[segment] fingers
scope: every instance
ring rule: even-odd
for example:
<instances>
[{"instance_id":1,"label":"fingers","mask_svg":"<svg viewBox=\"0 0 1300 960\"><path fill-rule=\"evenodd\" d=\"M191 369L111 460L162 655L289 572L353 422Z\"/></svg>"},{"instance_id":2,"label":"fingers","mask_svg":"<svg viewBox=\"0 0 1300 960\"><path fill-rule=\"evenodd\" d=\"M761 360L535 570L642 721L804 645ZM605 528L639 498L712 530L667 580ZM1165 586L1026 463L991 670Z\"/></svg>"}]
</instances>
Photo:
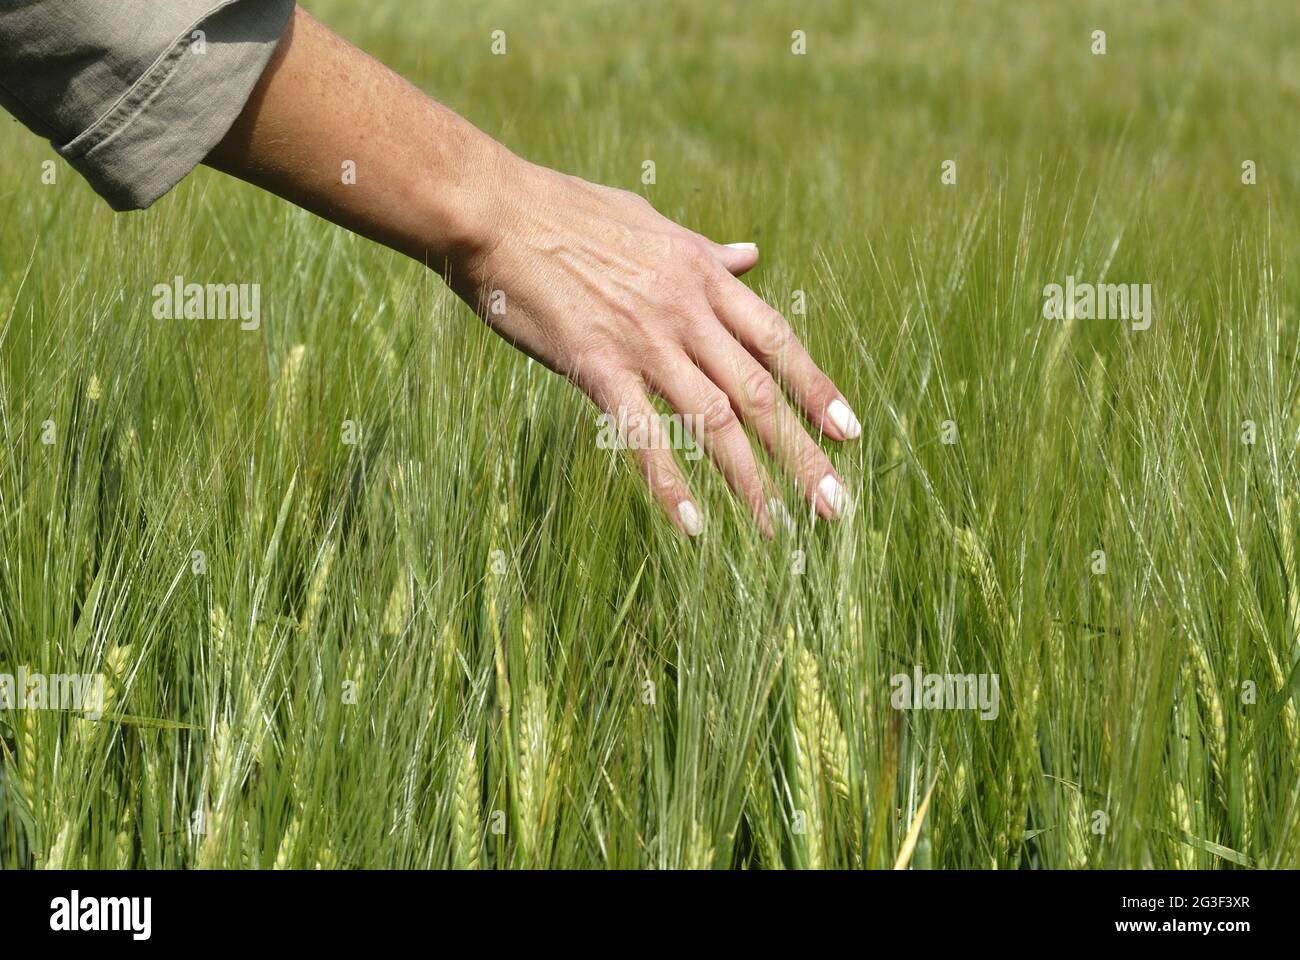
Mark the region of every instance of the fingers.
<instances>
[{"instance_id":1,"label":"fingers","mask_svg":"<svg viewBox=\"0 0 1300 960\"><path fill-rule=\"evenodd\" d=\"M720 244L706 238L701 238L709 251L732 275L738 276L753 268L758 263L759 255L756 244L749 242L744 242L725 244Z\"/></svg>"},{"instance_id":2,"label":"fingers","mask_svg":"<svg viewBox=\"0 0 1300 960\"><path fill-rule=\"evenodd\" d=\"M697 357L702 370L732 399L745 423L755 432L771 455L794 480L804 498L815 505L818 514L827 520L843 517L851 510L852 504L847 489L820 446L810 437L785 401L775 380L748 352L732 339L719 336L703 347Z\"/></svg>"},{"instance_id":3,"label":"fingers","mask_svg":"<svg viewBox=\"0 0 1300 960\"><path fill-rule=\"evenodd\" d=\"M772 518L792 523L779 498L768 501L769 483L753 452L742 421L751 428L819 515L829 521L846 515L852 508L851 496L827 457L785 401L782 386L824 435L839 441L860 437L861 427L839 390L813 361L781 315L734 278L757 264L758 250L753 243L720 244L693 234L692 270L703 277L708 302L682 313L696 318L677 330L691 331L678 350L659 355L649 367L643 354L625 376L601 377L607 386L592 394L626 445L635 450L650 490L680 531L696 536L703 528L703 517L682 476L662 421L646 394L647 387L668 402L750 512L763 535L773 536ZM636 425L636 438L629 437L629 420Z\"/></svg>"},{"instance_id":4,"label":"fingers","mask_svg":"<svg viewBox=\"0 0 1300 960\"><path fill-rule=\"evenodd\" d=\"M615 431L624 445L634 451L638 460L640 472L654 497L680 531L691 537L699 536L703 529L703 517L679 468L657 411L646 394L642 384L635 376L609 377L592 391L593 399L604 412L602 431Z\"/></svg>"},{"instance_id":5,"label":"fingers","mask_svg":"<svg viewBox=\"0 0 1300 960\"><path fill-rule=\"evenodd\" d=\"M713 382L684 354L679 354L655 379L654 388L684 419L690 432L724 476L734 492L747 506L764 536L771 538L773 533L766 506L767 481L755 458L747 436L734 410L730 396Z\"/></svg>"},{"instance_id":6,"label":"fingers","mask_svg":"<svg viewBox=\"0 0 1300 960\"><path fill-rule=\"evenodd\" d=\"M805 417L825 435L836 441L857 439L861 433L860 423L840 392L813 360L783 317L741 282L724 277L712 293L713 307L723 324L790 394L804 412Z\"/></svg>"}]
</instances>

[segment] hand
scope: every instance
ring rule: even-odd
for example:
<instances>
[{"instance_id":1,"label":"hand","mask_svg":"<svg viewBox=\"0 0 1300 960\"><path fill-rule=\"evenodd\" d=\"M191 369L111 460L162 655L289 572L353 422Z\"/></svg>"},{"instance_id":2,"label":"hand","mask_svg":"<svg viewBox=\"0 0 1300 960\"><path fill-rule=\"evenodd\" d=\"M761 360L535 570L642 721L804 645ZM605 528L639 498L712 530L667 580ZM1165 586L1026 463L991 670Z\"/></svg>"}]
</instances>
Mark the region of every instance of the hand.
<instances>
[{"instance_id":1,"label":"hand","mask_svg":"<svg viewBox=\"0 0 1300 960\"><path fill-rule=\"evenodd\" d=\"M649 395L657 395L702 436L695 437L751 512L763 533L771 537L773 513L788 524L789 518L758 465L742 423L753 431L823 518L830 520L851 510L851 498L831 463L783 398L782 386L810 423L834 441L858 438L861 427L840 392L810 357L784 318L735 277L755 266L759 254L753 243L719 245L661 216L640 196L551 171L511 156L498 165L497 207L485 237L449 268L449 282L509 343L576 383L616 425L638 428L647 442L634 443L643 476L661 506L681 531L694 536L703 530L703 514L685 482Z\"/></svg>"},{"instance_id":2,"label":"hand","mask_svg":"<svg viewBox=\"0 0 1300 960\"><path fill-rule=\"evenodd\" d=\"M783 318L735 278L758 262L754 245L720 246L662 217L640 197L528 164L298 9L239 119L205 161L439 270L500 336L577 384L617 424L644 427L646 442L636 444L644 478L675 524L690 536L702 532L704 519L666 442L650 393L660 396L690 425L698 425L700 442L769 537L772 512L789 519L754 458L742 421L757 435L824 519L849 512L852 501L840 477L781 396L783 386L809 422L835 441L857 438L861 427L838 390L810 358ZM340 162L351 161L357 175L350 184L339 181ZM505 312L493 309L492 293L505 293Z\"/></svg>"}]
</instances>

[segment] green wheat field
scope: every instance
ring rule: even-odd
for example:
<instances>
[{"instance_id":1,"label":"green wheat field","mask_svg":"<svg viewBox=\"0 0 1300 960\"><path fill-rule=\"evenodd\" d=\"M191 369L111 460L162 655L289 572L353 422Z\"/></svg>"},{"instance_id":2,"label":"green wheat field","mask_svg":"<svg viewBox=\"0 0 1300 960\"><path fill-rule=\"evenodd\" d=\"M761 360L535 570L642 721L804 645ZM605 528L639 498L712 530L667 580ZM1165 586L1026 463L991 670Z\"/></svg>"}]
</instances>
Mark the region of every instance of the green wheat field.
<instances>
[{"instance_id":1,"label":"green wheat field","mask_svg":"<svg viewBox=\"0 0 1300 960\"><path fill-rule=\"evenodd\" d=\"M315 16L529 159L646 195L661 212L723 242L756 240L764 258L746 282L786 315L863 420L861 442L826 446L857 500L851 520L831 526L796 508L796 530L769 543L754 531L706 460L683 462L709 523L698 543L679 537L644 491L630 456L597 446L596 410L569 385L497 340L429 271L248 187L201 169L147 212L115 216L60 159L55 184L41 183L51 148L5 117L0 142L0 673L103 674L104 711L0 709L0 864L7 868L1268 868L1300 866L1300 468L1300 294L1290 261L1300 239L1295 118L1300 115L1300 14L1288 3L743 2L317 2ZM175 278L261 285L261 322L154 319L152 288ZM1045 285L1078 282L1151 284L1150 328L1114 319L1043 319ZM895 709L890 678L915 671L997 676L999 711Z\"/></svg>"}]
</instances>

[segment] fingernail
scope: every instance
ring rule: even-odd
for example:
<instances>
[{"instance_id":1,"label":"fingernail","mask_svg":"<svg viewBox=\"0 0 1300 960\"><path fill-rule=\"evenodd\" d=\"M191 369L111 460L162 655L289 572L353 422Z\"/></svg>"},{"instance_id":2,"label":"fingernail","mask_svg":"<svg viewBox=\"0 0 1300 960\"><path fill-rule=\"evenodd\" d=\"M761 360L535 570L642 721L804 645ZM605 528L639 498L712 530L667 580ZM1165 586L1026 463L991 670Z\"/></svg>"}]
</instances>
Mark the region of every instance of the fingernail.
<instances>
[{"instance_id":1,"label":"fingernail","mask_svg":"<svg viewBox=\"0 0 1300 960\"><path fill-rule=\"evenodd\" d=\"M726 244L727 247L735 249L746 250L757 250L757 245L752 242L738 242Z\"/></svg>"},{"instance_id":2,"label":"fingernail","mask_svg":"<svg viewBox=\"0 0 1300 960\"><path fill-rule=\"evenodd\" d=\"M824 500L830 508L834 516L843 518L852 508L852 501L846 489L834 475L828 474L819 483L818 490Z\"/></svg>"},{"instance_id":3,"label":"fingernail","mask_svg":"<svg viewBox=\"0 0 1300 960\"><path fill-rule=\"evenodd\" d=\"M836 398L827 408L827 417L836 428L848 439L855 439L861 435L861 426L853 412L844 401Z\"/></svg>"},{"instance_id":4,"label":"fingernail","mask_svg":"<svg viewBox=\"0 0 1300 960\"><path fill-rule=\"evenodd\" d=\"M697 536L702 532L703 526L701 518L697 509L691 501L682 501L677 507L679 518L686 533L690 536Z\"/></svg>"},{"instance_id":5,"label":"fingernail","mask_svg":"<svg viewBox=\"0 0 1300 960\"><path fill-rule=\"evenodd\" d=\"M782 526L786 533L793 535L795 531L794 521L784 503L779 498L772 498L767 503L767 507L769 516L777 520Z\"/></svg>"}]
</instances>

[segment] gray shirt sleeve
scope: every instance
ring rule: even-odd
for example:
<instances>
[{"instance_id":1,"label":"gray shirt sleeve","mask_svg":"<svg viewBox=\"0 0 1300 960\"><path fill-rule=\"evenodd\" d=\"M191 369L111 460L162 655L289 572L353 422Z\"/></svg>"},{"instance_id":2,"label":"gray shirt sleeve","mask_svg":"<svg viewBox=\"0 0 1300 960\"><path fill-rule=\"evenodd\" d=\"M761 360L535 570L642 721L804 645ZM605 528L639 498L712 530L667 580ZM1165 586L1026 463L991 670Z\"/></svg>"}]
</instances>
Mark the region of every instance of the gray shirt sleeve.
<instances>
[{"instance_id":1,"label":"gray shirt sleeve","mask_svg":"<svg viewBox=\"0 0 1300 960\"><path fill-rule=\"evenodd\" d=\"M0 104L36 133L50 139L56 149L116 210L143 209L169 190L210 152L236 119L274 51L294 8L294 0L0 0Z\"/></svg>"}]
</instances>

